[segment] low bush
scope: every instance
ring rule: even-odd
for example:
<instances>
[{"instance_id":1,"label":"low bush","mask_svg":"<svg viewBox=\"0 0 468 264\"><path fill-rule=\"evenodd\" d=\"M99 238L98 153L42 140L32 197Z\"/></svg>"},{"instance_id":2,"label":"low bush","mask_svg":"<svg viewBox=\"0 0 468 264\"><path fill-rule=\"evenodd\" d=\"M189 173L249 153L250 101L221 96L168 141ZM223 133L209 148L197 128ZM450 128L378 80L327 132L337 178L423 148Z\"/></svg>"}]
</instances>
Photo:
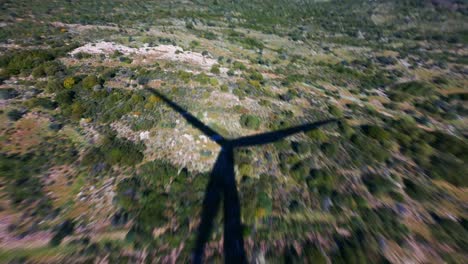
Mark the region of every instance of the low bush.
<instances>
[{"instance_id":1,"label":"low bush","mask_svg":"<svg viewBox=\"0 0 468 264\"><path fill-rule=\"evenodd\" d=\"M7 113L7 117L12 121L16 121L22 118L22 116L26 113L23 111L21 111L17 109L14 109L12 110Z\"/></svg>"},{"instance_id":2,"label":"low bush","mask_svg":"<svg viewBox=\"0 0 468 264\"><path fill-rule=\"evenodd\" d=\"M255 130L259 129L261 122L260 118L258 116L247 114L243 114L240 118L240 123L242 127Z\"/></svg>"}]
</instances>

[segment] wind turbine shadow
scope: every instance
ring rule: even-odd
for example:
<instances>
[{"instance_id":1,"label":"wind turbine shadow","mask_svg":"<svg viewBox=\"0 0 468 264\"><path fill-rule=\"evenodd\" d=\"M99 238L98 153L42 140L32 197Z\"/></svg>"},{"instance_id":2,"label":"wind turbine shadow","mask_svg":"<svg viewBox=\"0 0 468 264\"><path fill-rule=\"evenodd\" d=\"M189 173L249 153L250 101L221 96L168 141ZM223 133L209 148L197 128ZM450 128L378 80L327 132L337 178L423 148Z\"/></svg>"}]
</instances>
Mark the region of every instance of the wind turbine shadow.
<instances>
[{"instance_id":1,"label":"wind turbine shadow","mask_svg":"<svg viewBox=\"0 0 468 264\"><path fill-rule=\"evenodd\" d=\"M339 120L334 119L330 119L265 133L233 139L227 139L203 123L191 114L155 89L147 88L145 89L160 98L175 111L182 115L187 122L198 129L207 136L221 146L221 150L217 157L216 161L210 174L210 178L205 193L202 211L201 222L198 228L198 234L193 254L193 263L202 263L204 255L205 246L209 239L212 229L214 220L220 207L221 200L223 197L224 243L224 255L225 263L247 263L242 233L240 204L236 185L234 169L234 148L239 147L247 147L268 144L282 139L297 133L309 131Z\"/></svg>"}]
</instances>

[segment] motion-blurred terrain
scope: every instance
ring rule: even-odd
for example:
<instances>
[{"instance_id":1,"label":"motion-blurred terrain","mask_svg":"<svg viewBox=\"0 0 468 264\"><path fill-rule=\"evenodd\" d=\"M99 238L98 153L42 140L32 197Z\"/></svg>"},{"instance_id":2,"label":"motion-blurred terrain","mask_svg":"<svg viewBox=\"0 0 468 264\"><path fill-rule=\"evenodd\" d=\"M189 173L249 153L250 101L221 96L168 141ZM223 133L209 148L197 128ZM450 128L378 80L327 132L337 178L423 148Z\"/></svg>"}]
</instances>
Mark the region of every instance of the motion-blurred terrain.
<instances>
[{"instance_id":1,"label":"motion-blurred terrain","mask_svg":"<svg viewBox=\"0 0 468 264\"><path fill-rule=\"evenodd\" d=\"M216 0L212 1L88 0L1 0L0 13L0 263L188 263L195 244L205 190L220 147L147 88L161 92L218 133L232 139L328 119L340 119L336 124L294 135L274 144L241 148L234 150L235 176L240 199L243 236L247 258L253 263L467 263L468 136L468 3L460 0L314 0ZM207 263L223 263L223 216L219 214L205 252Z\"/></svg>"}]
</instances>

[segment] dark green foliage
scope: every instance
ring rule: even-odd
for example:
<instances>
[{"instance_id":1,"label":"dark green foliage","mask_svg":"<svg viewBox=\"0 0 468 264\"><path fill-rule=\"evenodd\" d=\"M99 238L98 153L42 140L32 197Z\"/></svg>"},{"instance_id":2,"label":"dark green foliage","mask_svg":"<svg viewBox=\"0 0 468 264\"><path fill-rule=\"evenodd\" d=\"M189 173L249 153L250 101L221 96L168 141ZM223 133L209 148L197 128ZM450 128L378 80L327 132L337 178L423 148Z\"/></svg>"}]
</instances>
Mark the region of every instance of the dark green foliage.
<instances>
[{"instance_id":1,"label":"dark green foliage","mask_svg":"<svg viewBox=\"0 0 468 264\"><path fill-rule=\"evenodd\" d=\"M1 174L6 180L11 181L9 188L9 194L13 204L17 205L26 200L40 200L44 194L42 191L42 185L37 177L32 176L42 171L44 162L46 164L47 157L42 157L30 154L22 157L17 157L0 155L0 168Z\"/></svg>"},{"instance_id":2,"label":"dark green foliage","mask_svg":"<svg viewBox=\"0 0 468 264\"><path fill-rule=\"evenodd\" d=\"M210 31L199 31L197 32L199 36L205 38L209 40L213 40L217 39L217 35L214 33Z\"/></svg>"},{"instance_id":3,"label":"dark green foliage","mask_svg":"<svg viewBox=\"0 0 468 264\"><path fill-rule=\"evenodd\" d=\"M254 115L246 114L245 114L240 117L240 123L242 127L255 130L259 129L261 122L260 117Z\"/></svg>"},{"instance_id":4,"label":"dark green foliage","mask_svg":"<svg viewBox=\"0 0 468 264\"><path fill-rule=\"evenodd\" d=\"M44 184L39 178L50 166L66 164L76 159L76 152L70 142L57 137L53 142L42 142L37 149L31 149L28 154L21 155L10 155L0 154L0 177L4 185L8 198L16 208L21 209L28 206L33 202L37 202L36 206L32 209L34 214L43 217L51 213L52 209L51 202L42 189Z\"/></svg>"},{"instance_id":5,"label":"dark green foliage","mask_svg":"<svg viewBox=\"0 0 468 264\"><path fill-rule=\"evenodd\" d=\"M452 156L443 154L432 156L429 163L426 168L429 174L432 178L439 179L443 179L456 186L461 187L468 187L468 167L467 163Z\"/></svg>"},{"instance_id":6,"label":"dark green foliage","mask_svg":"<svg viewBox=\"0 0 468 264\"><path fill-rule=\"evenodd\" d=\"M412 198L419 201L424 201L429 199L430 195L423 185L414 182L410 180L405 178L403 181L405 188L405 192Z\"/></svg>"},{"instance_id":7,"label":"dark green foliage","mask_svg":"<svg viewBox=\"0 0 468 264\"><path fill-rule=\"evenodd\" d=\"M186 21L185 23L185 27L188 29L194 29L194 24L190 21Z\"/></svg>"},{"instance_id":8,"label":"dark green foliage","mask_svg":"<svg viewBox=\"0 0 468 264\"><path fill-rule=\"evenodd\" d=\"M364 263L389 263L385 258L380 252L378 245L379 241L378 242L377 234L369 230L364 230L360 227L356 227L353 233L350 237L336 237L335 240L337 247L336 251L332 252L331 258L333 263L340 263L338 264L351 263L361 264Z\"/></svg>"},{"instance_id":9,"label":"dark green foliage","mask_svg":"<svg viewBox=\"0 0 468 264\"><path fill-rule=\"evenodd\" d=\"M140 168L137 175L123 180L118 184L116 198L123 211L128 213L133 220L131 229L127 235L126 240L133 243L137 247L150 244L154 242L152 234L154 228L164 226L170 222L180 224L179 228L183 230L188 227L187 224L189 220L198 215L197 209L201 208L201 202L206 183L209 177L208 175L191 175L184 169L180 171L175 167L165 161L157 160L143 164ZM176 233L169 232L157 238L172 242L178 246L182 238ZM182 232L186 234L187 230Z\"/></svg>"},{"instance_id":10,"label":"dark green foliage","mask_svg":"<svg viewBox=\"0 0 468 264\"><path fill-rule=\"evenodd\" d=\"M75 98L76 93L74 91L70 90L64 90L57 93L55 98L57 102L58 102L60 106L66 108L66 107L70 107L73 102L73 101Z\"/></svg>"},{"instance_id":11,"label":"dark green foliage","mask_svg":"<svg viewBox=\"0 0 468 264\"><path fill-rule=\"evenodd\" d=\"M171 178L178 176L179 177L183 178L187 177L187 173L183 170L180 174L175 167L165 161L159 160L154 160L154 161L146 163L141 166L139 175L148 183L149 183L153 186L158 186L163 187L167 186L170 182Z\"/></svg>"},{"instance_id":12,"label":"dark green foliage","mask_svg":"<svg viewBox=\"0 0 468 264\"><path fill-rule=\"evenodd\" d=\"M336 117L341 117L343 116L343 112L337 107L333 105L332 104L329 108L329 110L330 114L331 114Z\"/></svg>"},{"instance_id":13,"label":"dark green foliage","mask_svg":"<svg viewBox=\"0 0 468 264\"><path fill-rule=\"evenodd\" d=\"M330 141L330 142L323 143L320 147L325 156L329 158L333 158L337 153L339 149L339 147L338 143L334 141Z\"/></svg>"},{"instance_id":14,"label":"dark green foliage","mask_svg":"<svg viewBox=\"0 0 468 264\"><path fill-rule=\"evenodd\" d=\"M245 37L240 39L241 44L242 44L246 47L251 49L253 48L262 49L264 48L264 44L261 41L254 38L249 37Z\"/></svg>"},{"instance_id":15,"label":"dark green foliage","mask_svg":"<svg viewBox=\"0 0 468 264\"><path fill-rule=\"evenodd\" d=\"M100 84L100 82L98 78L94 75L88 75L90 76L86 76L82 81L82 87L85 89L90 89L94 87L96 85Z\"/></svg>"},{"instance_id":16,"label":"dark green foliage","mask_svg":"<svg viewBox=\"0 0 468 264\"><path fill-rule=\"evenodd\" d=\"M120 58L119 56L119 61L126 64L130 64L134 61L130 58L125 56L121 56Z\"/></svg>"},{"instance_id":17,"label":"dark green foliage","mask_svg":"<svg viewBox=\"0 0 468 264\"><path fill-rule=\"evenodd\" d=\"M40 107L51 110L57 108L58 104L55 102L47 98L42 98L36 97L31 99L26 102L26 105L31 108L36 107Z\"/></svg>"},{"instance_id":18,"label":"dark green foliage","mask_svg":"<svg viewBox=\"0 0 468 264\"><path fill-rule=\"evenodd\" d=\"M399 217L395 212L388 208L368 209L367 208L361 210L360 214L364 221L371 224L367 225L368 232L376 235L380 234L384 236L397 242L401 242L409 232L408 228L403 224L399 221Z\"/></svg>"},{"instance_id":19,"label":"dark green foliage","mask_svg":"<svg viewBox=\"0 0 468 264\"><path fill-rule=\"evenodd\" d=\"M312 169L308 178L306 179L307 185L311 190L316 189L318 190L319 194L324 195L330 195L335 186L337 179L335 178L339 177L333 172L329 170L321 169Z\"/></svg>"},{"instance_id":20,"label":"dark green foliage","mask_svg":"<svg viewBox=\"0 0 468 264\"><path fill-rule=\"evenodd\" d=\"M340 132L340 133L344 138L348 138L349 139L354 133L354 131L352 127L345 121L339 121L338 124L338 128Z\"/></svg>"},{"instance_id":21,"label":"dark green foliage","mask_svg":"<svg viewBox=\"0 0 468 264\"><path fill-rule=\"evenodd\" d=\"M326 135L325 132L320 129L315 129L308 132L306 132L306 134L311 140L319 142L326 142L328 139L327 133Z\"/></svg>"},{"instance_id":22,"label":"dark green foliage","mask_svg":"<svg viewBox=\"0 0 468 264\"><path fill-rule=\"evenodd\" d=\"M135 177L126 178L119 182L117 186L117 191L118 195L116 197L119 205L125 210L130 212L130 211L134 210L137 204L139 198L141 194L139 190L141 187L141 180Z\"/></svg>"},{"instance_id":23,"label":"dark green foliage","mask_svg":"<svg viewBox=\"0 0 468 264\"><path fill-rule=\"evenodd\" d=\"M304 142L300 141L302 142L292 142L291 144L294 151L299 154L305 154L309 152L310 152L310 145L308 143Z\"/></svg>"},{"instance_id":24,"label":"dark green foliage","mask_svg":"<svg viewBox=\"0 0 468 264\"><path fill-rule=\"evenodd\" d=\"M435 137L435 138L432 144L433 147L445 154L449 153L462 160L467 161L468 159L468 145L467 141L445 133L441 132L435 132L431 135Z\"/></svg>"},{"instance_id":25,"label":"dark green foliage","mask_svg":"<svg viewBox=\"0 0 468 264\"><path fill-rule=\"evenodd\" d=\"M319 248L311 243L306 243L303 248L304 254L305 260L306 258L307 263L322 264L326 264L327 262L327 257L323 254Z\"/></svg>"},{"instance_id":26,"label":"dark green foliage","mask_svg":"<svg viewBox=\"0 0 468 264\"><path fill-rule=\"evenodd\" d=\"M263 77L261 73L257 71L252 71L249 76L250 79L253 80L259 81L263 81Z\"/></svg>"},{"instance_id":27,"label":"dark green foliage","mask_svg":"<svg viewBox=\"0 0 468 264\"><path fill-rule=\"evenodd\" d=\"M366 136L373 138L379 141L380 142L384 142L390 139L390 134L385 130L381 127L373 125L363 125L365 126L361 126L361 128Z\"/></svg>"},{"instance_id":28,"label":"dark green foliage","mask_svg":"<svg viewBox=\"0 0 468 264\"><path fill-rule=\"evenodd\" d=\"M204 73L201 73L197 75L193 79L201 84L205 84L203 85L209 84L210 80L210 77L208 76Z\"/></svg>"},{"instance_id":29,"label":"dark green foliage","mask_svg":"<svg viewBox=\"0 0 468 264\"><path fill-rule=\"evenodd\" d=\"M444 218L438 216L434 214L432 215L437 224L430 225L430 229L434 237L440 241L450 245L454 245L462 249L467 245L468 241L468 233L467 229L462 226L458 221Z\"/></svg>"},{"instance_id":30,"label":"dark green foliage","mask_svg":"<svg viewBox=\"0 0 468 264\"><path fill-rule=\"evenodd\" d=\"M25 70L31 70L36 67L47 61L51 61L55 58L55 54L50 51L46 50L24 50L22 51L16 52L9 54L4 55L0 60L0 67L4 67L9 74L14 75L18 74Z\"/></svg>"},{"instance_id":31,"label":"dark green foliage","mask_svg":"<svg viewBox=\"0 0 468 264\"><path fill-rule=\"evenodd\" d=\"M386 65L393 65L397 63L397 60L396 59L392 57L379 56L376 58L378 62L383 64Z\"/></svg>"},{"instance_id":32,"label":"dark green foliage","mask_svg":"<svg viewBox=\"0 0 468 264\"><path fill-rule=\"evenodd\" d=\"M58 61L48 61L34 68L32 72L33 77L38 78L38 77L53 76L60 71L64 71L65 66Z\"/></svg>"},{"instance_id":33,"label":"dark green foliage","mask_svg":"<svg viewBox=\"0 0 468 264\"><path fill-rule=\"evenodd\" d=\"M192 73L183 71L178 71L177 76L177 77L181 79L186 83L188 83L191 79L193 75Z\"/></svg>"},{"instance_id":34,"label":"dark green foliage","mask_svg":"<svg viewBox=\"0 0 468 264\"><path fill-rule=\"evenodd\" d=\"M107 68L109 69L105 69L100 75L100 78L104 80L105 81L107 81L115 77L116 76L119 69L117 68Z\"/></svg>"},{"instance_id":35,"label":"dark green foliage","mask_svg":"<svg viewBox=\"0 0 468 264\"><path fill-rule=\"evenodd\" d=\"M99 162L105 162L112 165L132 166L138 164L143 159L143 155L144 145L140 144L136 144L130 141L123 139L117 138L114 136L108 136L107 138L101 146L90 149L87 153L83 158L82 163L85 165L93 165Z\"/></svg>"},{"instance_id":36,"label":"dark green foliage","mask_svg":"<svg viewBox=\"0 0 468 264\"><path fill-rule=\"evenodd\" d=\"M266 215L270 215L273 207L272 201L268 194L266 192L262 192L258 194L257 207L257 208L261 208L264 210L265 210Z\"/></svg>"},{"instance_id":37,"label":"dark green foliage","mask_svg":"<svg viewBox=\"0 0 468 264\"><path fill-rule=\"evenodd\" d=\"M264 48L264 44L259 40L254 38L245 36L243 33L232 30L231 29L228 33L229 36L228 39L233 42L237 42L241 44L244 48L251 49L262 49Z\"/></svg>"},{"instance_id":38,"label":"dark green foliage","mask_svg":"<svg viewBox=\"0 0 468 264\"><path fill-rule=\"evenodd\" d=\"M50 242L51 245L54 246L58 246L65 237L73 233L75 224L74 223L72 220L67 220L65 221L59 225L58 229L52 238Z\"/></svg>"},{"instance_id":39,"label":"dark green foliage","mask_svg":"<svg viewBox=\"0 0 468 264\"><path fill-rule=\"evenodd\" d=\"M245 70L248 68L242 63L238 61L234 61L233 64L233 69L240 70L244 71Z\"/></svg>"},{"instance_id":40,"label":"dark green foliage","mask_svg":"<svg viewBox=\"0 0 468 264\"><path fill-rule=\"evenodd\" d=\"M63 83L56 79L49 79L46 86L45 90L50 93L56 93L63 90L64 89L62 84Z\"/></svg>"},{"instance_id":41,"label":"dark green foliage","mask_svg":"<svg viewBox=\"0 0 468 264\"><path fill-rule=\"evenodd\" d=\"M364 136L361 134L354 134L350 139L353 144L359 151L358 156L353 157L353 162L359 163L363 162L365 163L378 162L382 162L386 160L390 157L390 154L386 147L382 146L380 143L369 137Z\"/></svg>"},{"instance_id":42,"label":"dark green foliage","mask_svg":"<svg viewBox=\"0 0 468 264\"><path fill-rule=\"evenodd\" d=\"M310 168L308 164L305 162L301 161L292 166L290 173L293 178L299 182L303 182L306 177L308 176Z\"/></svg>"},{"instance_id":43,"label":"dark green foliage","mask_svg":"<svg viewBox=\"0 0 468 264\"><path fill-rule=\"evenodd\" d=\"M214 74L220 74L220 66L218 64L214 64L211 68L210 72Z\"/></svg>"},{"instance_id":44,"label":"dark green foliage","mask_svg":"<svg viewBox=\"0 0 468 264\"><path fill-rule=\"evenodd\" d=\"M10 111L7 114L8 118L12 121L16 121L22 118L22 117L25 113L26 112L16 109L14 109Z\"/></svg>"},{"instance_id":45,"label":"dark green foliage","mask_svg":"<svg viewBox=\"0 0 468 264\"><path fill-rule=\"evenodd\" d=\"M374 174L367 174L362 177L362 179L371 194L379 196L389 193L393 190L394 186L394 184L388 179L382 176Z\"/></svg>"},{"instance_id":46,"label":"dark green foliage","mask_svg":"<svg viewBox=\"0 0 468 264\"><path fill-rule=\"evenodd\" d=\"M434 94L434 89L428 85L428 84L416 81L411 81L413 82L408 82L399 84L393 87L392 90L393 93L403 93L407 95L416 96L421 96L426 97L432 94Z\"/></svg>"},{"instance_id":47,"label":"dark green foliage","mask_svg":"<svg viewBox=\"0 0 468 264\"><path fill-rule=\"evenodd\" d=\"M5 100L11 99L17 97L19 94L15 89L11 88L3 88L5 89L0 89L0 99Z\"/></svg>"}]
</instances>

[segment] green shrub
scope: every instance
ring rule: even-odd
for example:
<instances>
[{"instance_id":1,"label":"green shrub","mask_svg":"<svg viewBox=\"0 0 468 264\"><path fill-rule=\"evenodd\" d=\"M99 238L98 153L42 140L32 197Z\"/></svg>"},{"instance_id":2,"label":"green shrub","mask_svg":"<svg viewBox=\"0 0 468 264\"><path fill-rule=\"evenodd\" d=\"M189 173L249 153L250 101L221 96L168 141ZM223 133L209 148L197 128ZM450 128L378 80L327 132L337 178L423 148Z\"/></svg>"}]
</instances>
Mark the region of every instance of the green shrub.
<instances>
[{"instance_id":1,"label":"green shrub","mask_svg":"<svg viewBox=\"0 0 468 264\"><path fill-rule=\"evenodd\" d=\"M70 220L67 220L60 224L60 225L54 235L50 241L50 244L53 246L58 246L65 237L73 233L75 224L74 223L74 222Z\"/></svg>"},{"instance_id":2,"label":"green shrub","mask_svg":"<svg viewBox=\"0 0 468 264\"><path fill-rule=\"evenodd\" d=\"M205 85L209 83L211 78L204 73L199 73L201 74L196 75L194 79L196 81L200 83L200 84L204 84Z\"/></svg>"},{"instance_id":3,"label":"green shrub","mask_svg":"<svg viewBox=\"0 0 468 264\"><path fill-rule=\"evenodd\" d=\"M100 83L98 78L97 77L93 75L90 75L86 77L82 80L82 87L85 89L91 89L96 85Z\"/></svg>"},{"instance_id":4,"label":"green shrub","mask_svg":"<svg viewBox=\"0 0 468 264\"><path fill-rule=\"evenodd\" d=\"M243 114L240 118L240 123L242 127L255 130L259 129L261 122L259 117L254 115L247 114Z\"/></svg>"},{"instance_id":5,"label":"green shrub","mask_svg":"<svg viewBox=\"0 0 468 264\"><path fill-rule=\"evenodd\" d=\"M434 132L430 134L434 137L434 140L432 146L441 152L445 153L449 153L460 159L464 160L468 160L468 144L466 140L458 138L454 136L441 132Z\"/></svg>"},{"instance_id":6,"label":"green shrub","mask_svg":"<svg viewBox=\"0 0 468 264\"><path fill-rule=\"evenodd\" d=\"M442 241L447 244L457 246L461 249L467 245L468 241L468 232L458 221L439 217L434 214L432 214L437 224L430 225L430 229L432 234L438 241Z\"/></svg>"},{"instance_id":7,"label":"green shrub","mask_svg":"<svg viewBox=\"0 0 468 264\"><path fill-rule=\"evenodd\" d=\"M328 136L322 130L318 129L314 129L314 130L309 131L305 133L311 140L319 142L324 142L328 140Z\"/></svg>"},{"instance_id":8,"label":"green shrub","mask_svg":"<svg viewBox=\"0 0 468 264\"><path fill-rule=\"evenodd\" d=\"M354 133L354 129L345 121L339 121L338 123L338 127L341 135L344 137L349 139Z\"/></svg>"},{"instance_id":9,"label":"green shrub","mask_svg":"<svg viewBox=\"0 0 468 264\"><path fill-rule=\"evenodd\" d=\"M259 81L263 81L263 76L260 72L256 71L252 71L250 75L249 74L249 79Z\"/></svg>"},{"instance_id":10,"label":"green shrub","mask_svg":"<svg viewBox=\"0 0 468 264\"><path fill-rule=\"evenodd\" d=\"M30 108L37 107L42 107L46 109L52 110L56 108L57 108L58 104L55 102L47 98L40 98L36 97L31 99L24 103Z\"/></svg>"},{"instance_id":11,"label":"green shrub","mask_svg":"<svg viewBox=\"0 0 468 264\"><path fill-rule=\"evenodd\" d=\"M115 136L108 136L102 145L98 147L95 147L87 151L82 161L83 165L93 165L99 162L105 162L112 165L129 166L133 166L142 161L144 154L143 156L144 145L140 144L136 144L130 141L123 139L116 138Z\"/></svg>"},{"instance_id":12,"label":"green shrub","mask_svg":"<svg viewBox=\"0 0 468 264\"><path fill-rule=\"evenodd\" d=\"M412 82L400 83L393 87L392 91L396 91L405 93L406 94L414 96L422 96L426 97L430 95L434 94L434 89L427 84L422 82L416 81L410 81Z\"/></svg>"},{"instance_id":13,"label":"green shrub","mask_svg":"<svg viewBox=\"0 0 468 264\"><path fill-rule=\"evenodd\" d=\"M331 105L330 107L329 105L329 110L330 114L336 117L341 117L343 116L343 112L337 107L333 105Z\"/></svg>"},{"instance_id":14,"label":"green shrub","mask_svg":"<svg viewBox=\"0 0 468 264\"><path fill-rule=\"evenodd\" d=\"M9 74L15 75L25 70L31 70L45 62L53 60L55 57L53 53L49 51L45 50L24 50L4 55L0 59L0 67L4 67Z\"/></svg>"},{"instance_id":15,"label":"green shrub","mask_svg":"<svg viewBox=\"0 0 468 264\"><path fill-rule=\"evenodd\" d=\"M241 176L253 176L253 166L249 163L243 163L239 165L239 169L238 169L240 177Z\"/></svg>"},{"instance_id":16,"label":"green shrub","mask_svg":"<svg viewBox=\"0 0 468 264\"><path fill-rule=\"evenodd\" d=\"M64 90L57 93L55 98L61 107L68 107L72 104L75 97L75 92L71 90Z\"/></svg>"},{"instance_id":17,"label":"green shrub","mask_svg":"<svg viewBox=\"0 0 468 264\"><path fill-rule=\"evenodd\" d=\"M263 49L264 48L264 44L261 41L254 38L248 37L244 37L239 39L241 43L244 47L252 49L253 48Z\"/></svg>"},{"instance_id":18,"label":"green shrub","mask_svg":"<svg viewBox=\"0 0 468 264\"><path fill-rule=\"evenodd\" d=\"M301 161L292 166L290 173L293 178L299 182L303 182L305 178L309 175L310 166L305 162Z\"/></svg>"},{"instance_id":19,"label":"green shrub","mask_svg":"<svg viewBox=\"0 0 468 264\"><path fill-rule=\"evenodd\" d=\"M430 198L430 195L426 189L420 184L416 183L411 180L405 178L403 181L405 188L405 192L412 198L419 201L424 201Z\"/></svg>"},{"instance_id":20,"label":"green shrub","mask_svg":"<svg viewBox=\"0 0 468 264\"><path fill-rule=\"evenodd\" d=\"M304 142L292 142L292 144L291 144L294 151L299 154L305 154L309 152L310 152L310 145L308 143Z\"/></svg>"},{"instance_id":21,"label":"green shrub","mask_svg":"<svg viewBox=\"0 0 468 264\"><path fill-rule=\"evenodd\" d=\"M334 157L337 153L339 148L339 146L337 143L333 142L325 142L327 143L323 143L320 147L325 156L329 157L330 158Z\"/></svg>"},{"instance_id":22,"label":"green shrub","mask_svg":"<svg viewBox=\"0 0 468 264\"><path fill-rule=\"evenodd\" d=\"M330 195L331 193L334 189L336 182L336 177L333 172L332 172L328 170L318 169L312 169L310 172L309 176L306 180L307 185L311 190L315 188L318 190L321 195Z\"/></svg>"},{"instance_id":23,"label":"green shrub","mask_svg":"<svg viewBox=\"0 0 468 264\"><path fill-rule=\"evenodd\" d=\"M308 263L321 264L327 264L327 258L320 250L317 246L310 244L312 243L307 243L303 248L304 253L306 262Z\"/></svg>"},{"instance_id":24,"label":"green shrub","mask_svg":"<svg viewBox=\"0 0 468 264\"><path fill-rule=\"evenodd\" d=\"M63 70L65 66L58 61L48 61L34 68L32 72L33 77L36 78L47 76L53 76L58 72Z\"/></svg>"},{"instance_id":25,"label":"green shrub","mask_svg":"<svg viewBox=\"0 0 468 264\"><path fill-rule=\"evenodd\" d=\"M189 83L193 75L192 73L183 71L180 70L179 72L178 70L177 77L184 81L184 83Z\"/></svg>"},{"instance_id":26,"label":"green shrub","mask_svg":"<svg viewBox=\"0 0 468 264\"><path fill-rule=\"evenodd\" d=\"M373 138L379 141L380 142L384 142L390 139L390 133L389 133L382 128L378 126L372 125L362 125L361 128L366 136Z\"/></svg>"},{"instance_id":27,"label":"green shrub","mask_svg":"<svg viewBox=\"0 0 468 264\"><path fill-rule=\"evenodd\" d=\"M367 174L362 177L362 179L367 188L371 194L379 196L390 193L393 190L394 186L392 182L388 179L379 175L375 174Z\"/></svg>"},{"instance_id":28,"label":"green shrub","mask_svg":"<svg viewBox=\"0 0 468 264\"><path fill-rule=\"evenodd\" d=\"M443 179L452 184L459 187L468 187L468 166L465 162L454 157L449 155L439 154L441 155L435 155L430 159L430 163L426 169L428 173L431 178L439 179Z\"/></svg>"},{"instance_id":29,"label":"green shrub","mask_svg":"<svg viewBox=\"0 0 468 264\"><path fill-rule=\"evenodd\" d=\"M244 71L245 70L248 68L242 63L238 61L234 61L233 64L233 69L240 70Z\"/></svg>"},{"instance_id":30,"label":"green shrub","mask_svg":"<svg viewBox=\"0 0 468 264\"><path fill-rule=\"evenodd\" d=\"M65 87L63 87L61 82L56 79L49 79L45 88L46 91L50 93L55 93L60 91Z\"/></svg>"},{"instance_id":31,"label":"green shrub","mask_svg":"<svg viewBox=\"0 0 468 264\"><path fill-rule=\"evenodd\" d=\"M210 72L214 74L220 74L220 68L219 64L214 64L211 68Z\"/></svg>"},{"instance_id":32,"label":"green shrub","mask_svg":"<svg viewBox=\"0 0 468 264\"><path fill-rule=\"evenodd\" d=\"M18 109L14 109L12 110L7 113L7 117L12 121L16 121L22 118L23 115L25 114L24 111L16 110Z\"/></svg>"},{"instance_id":33,"label":"green shrub","mask_svg":"<svg viewBox=\"0 0 468 264\"><path fill-rule=\"evenodd\" d=\"M0 90L0 99L6 100L14 98L18 96L19 94L15 89L11 88L3 88L1 89Z\"/></svg>"},{"instance_id":34,"label":"green shrub","mask_svg":"<svg viewBox=\"0 0 468 264\"><path fill-rule=\"evenodd\" d=\"M75 84L75 78L73 77L68 77L64 79L63 83L63 87L65 87L67 89L71 89Z\"/></svg>"}]
</instances>

